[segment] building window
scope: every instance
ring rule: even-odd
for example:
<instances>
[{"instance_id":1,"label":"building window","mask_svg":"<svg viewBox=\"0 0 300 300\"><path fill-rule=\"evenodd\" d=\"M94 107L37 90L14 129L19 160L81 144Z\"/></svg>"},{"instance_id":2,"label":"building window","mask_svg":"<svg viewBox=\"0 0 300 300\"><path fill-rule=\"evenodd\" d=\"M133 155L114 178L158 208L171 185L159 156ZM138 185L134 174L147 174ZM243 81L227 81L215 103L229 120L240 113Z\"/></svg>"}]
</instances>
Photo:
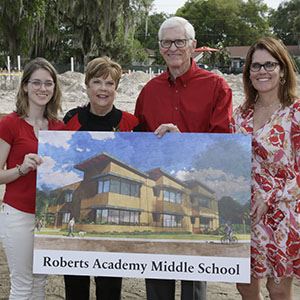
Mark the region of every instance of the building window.
<instances>
[{"instance_id":1,"label":"building window","mask_svg":"<svg viewBox=\"0 0 300 300\"><path fill-rule=\"evenodd\" d=\"M119 224L119 211L117 210L109 210L108 219L108 223L111 224Z\"/></svg>"},{"instance_id":2,"label":"building window","mask_svg":"<svg viewBox=\"0 0 300 300\"><path fill-rule=\"evenodd\" d=\"M139 212L135 211L122 210L112 209L97 209L96 214L96 223L99 224L130 225L135 225L139 224Z\"/></svg>"},{"instance_id":3,"label":"building window","mask_svg":"<svg viewBox=\"0 0 300 300\"><path fill-rule=\"evenodd\" d=\"M130 195L130 184L127 182L121 182L121 190L120 194L126 195Z\"/></svg>"},{"instance_id":4,"label":"building window","mask_svg":"<svg viewBox=\"0 0 300 300\"><path fill-rule=\"evenodd\" d=\"M108 211L107 209L99 210L100 209L96 210L96 223L99 224L106 224L108 221Z\"/></svg>"},{"instance_id":5,"label":"building window","mask_svg":"<svg viewBox=\"0 0 300 300\"><path fill-rule=\"evenodd\" d=\"M104 193L109 192L110 186L110 181L108 180L100 180L98 183L98 193Z\"/></svg>"},{"instance_id":6,"label":"building window","mask_svg":"<svg viewBox=\"0 0 300 300\"><path fill-rule=\"evenodd\" d=\"M111 192L120 194L121 187L121 183L120 180L112 179L110 181L110 190Z\"/></svg>"},{"instance_id":7,"label":"building window","mask_svg":"<svg viewBox=\"0 0 300 300\"><path fill-rule=\"evenodd\" d=\"M176 203L181 204L182 202L182 193L178 192L176 194Z\"/></svg>"},{"instance_id":8,"label":"building window","mask_svg":"<svg viewBox=\"0 0 300 300\"><path fill-rule=\"evenodd\" d=\"M67 203L72 202L73 198L72 200L73 196L73 193L70 191L69 191L65 193L65 202L69 202Z\"/></svg>"},{"instance_id":9,"label":"building window","mask_svg":"<svg viewBox=\"0 0 300 300\"><path fill-rule=\"evenodd\" d=\"M136 225L140 223L139 220L139 214L140 216L139 212L135 212L131 211L130 214L130 224L134 224Z\"/></svg>"},{"instance_id":10,"label":"building window","mask_svg":"<svg viewBox=\"0 0 300 300\"><path fill-rule=\"evenodd\" d=\"M139 191L140 189L138 185L136 184L131 184L130 187L130 195L135 197L139 197Z\"/></svg>"},{"instance_id":11,"label":"building window","mask_svg":"<svg viewBox=\"0 0 300 300\"><path fill-rule=\"evenodd\" d=\"M103 193L110 192L125 195L136 197L140 197L140 184L123 179L122 178L118 179L112 178L108 178L110 179L100 179L98 182L98 193Z\"/></svg>"},{"instance_id":12,"label":"building window","mask_svg":"<svg viewBox=\"0 0 300 300\"><path fill-rule=\"evenodd\" d=\"M170 196L169 193L170 195L169 191L165 190L163 192L163 197L164 201L169 201Z\"/></svg>"},{"instance_id":13,"label":"building window","mask_svg":"<svg viewBox=\"0 0 300 300\"><path fill-rule=\"evenodd\" d=\"M200 216L200 225L204 225L208 226L210 223L211 218L208 217L204 217Z\"/></svg>"},{"instance_id":14,"label":"building window","mask_svg":"<svg viewBox=\"0 0 300 300\"><path fill-rule=\"evenodd\" d=\"M209 198L197 196L194 196L192 199L193 202L196 206L201 207L211 208L211 200Z\"/></svg>"},{"instance_id":15,"label":"building window","mask_svg":"<svg viewBox=\"0 0 300 300\"><path fill-rule=\"evenodd\" d=\"M181 223L182 217L180 216L173 215L167 214L163 214L163 226L166 227L182 227L182 221Z\"/></svg>"},{"instance_id":16,"label":"building window","mask_svg":"<svg viewBox=\"0 0 300 300\"><path fill-rule=\"evenodd\" d=\"M174 192L170 192L170 202L175 203L176 193Z\"/></svg>"},{"instance_id":17,"label":"building window","mask_svg":"<svg viewBox=\"0 0 300 300\"><path fill-rule=\"evenodd\" d=\"M163 189L163 200L167 202L175 203L180 204L182 203L182 194L181 192L177 192L165 189L164 191Z\"/></svg>"},{"instance_id":18,"label":"building window","mask_svg":"<svg viewBox=\"0 0 300 300\"><path fill-rule=\"evenodd\" d=\"M210 206L211 202L208 198L201 198L199 202L201 207L211 208Z\"/></svg>"},{"instance_id":19,"label":"building window","mask_svg":"<svg viewBox=\"0 0 300 300\"><path fill-rule=\"evenodd\" d=\"M70 212L65 212L67 213L63 213L62 219L62 223L65 223L63 224L69 223L71 214Z\"/></svg>"}]
</instances>

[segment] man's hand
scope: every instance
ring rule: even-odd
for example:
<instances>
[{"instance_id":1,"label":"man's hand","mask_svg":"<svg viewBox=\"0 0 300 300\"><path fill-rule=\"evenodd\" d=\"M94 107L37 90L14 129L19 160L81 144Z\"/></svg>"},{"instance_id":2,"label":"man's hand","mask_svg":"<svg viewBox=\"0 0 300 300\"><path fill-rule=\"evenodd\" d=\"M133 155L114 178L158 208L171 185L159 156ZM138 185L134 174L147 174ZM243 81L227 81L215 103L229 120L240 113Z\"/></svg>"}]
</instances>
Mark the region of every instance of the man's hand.
<instances>
[{"instance_id":1,"label":"man's hand","mask_svg":"<svg viewBox=\"0 0 300 300\"><path fill-rule=\"evenodd\" d=\"M163 136L168 132L180 132L177 126L171 123L167 124L161 124L154 132L154 134L161 138Z\"/></svg>"}]
</instances>

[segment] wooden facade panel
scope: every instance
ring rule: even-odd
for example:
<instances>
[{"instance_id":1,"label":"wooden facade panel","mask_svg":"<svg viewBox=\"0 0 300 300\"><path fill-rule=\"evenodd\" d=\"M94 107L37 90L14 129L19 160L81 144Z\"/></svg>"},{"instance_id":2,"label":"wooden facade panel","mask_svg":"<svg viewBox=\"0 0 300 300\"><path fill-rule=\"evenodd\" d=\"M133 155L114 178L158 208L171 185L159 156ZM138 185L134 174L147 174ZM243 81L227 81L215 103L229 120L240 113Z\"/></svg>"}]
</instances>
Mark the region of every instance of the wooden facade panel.
<instances>
[{"instance_id":1,"label":"wooden facade panel","mask_svg":"<svg viewBox=\"0 0 300 300\"><path fill-rule=\"evenodd\" d=\"M183 182L157 169L152 170L148 175L122 163L105 154L102 154L84 162L78 166L85 172L83 181L77 187L73 193L73 198L75 210L74 215L76 219L77 228L86 228L85 231L113 232L116 231L125 232L144 231L150 230L156 232L166 231L169 232L199 232L208 226L212 229L216 229L219 225L218 214L218 204L213 193L200 184L189 187ZM210 203L210 208L206 207L199 207L200 200L196 200L192 204L191 197L192 193L204 196ZM95 222L96 218L105 222L111 222L111 224L91 225L81 223ZM113 223L126 223L126 215L129 219L129 215L135 218L132 224L131 223L120 225ZM64 207L49 207L48 212L56 212ZM121 182L119 193L115 182ZM122 190L122 181L125 186L128 185L127 189ZM98 183L100 181L102 186L98 192ZM205 222L204 226L200 221L201 217ZM114 182L114 189L111 190L111 186ZM139 189L137 195L136 190L137 185ZM111 219L107 219L109 214L111 214ZM115 180L119 175L119 180ZM68 189L65 187L60 190ZM133 188L134 193L130 192Z\"/></svg>"}]
</instances>

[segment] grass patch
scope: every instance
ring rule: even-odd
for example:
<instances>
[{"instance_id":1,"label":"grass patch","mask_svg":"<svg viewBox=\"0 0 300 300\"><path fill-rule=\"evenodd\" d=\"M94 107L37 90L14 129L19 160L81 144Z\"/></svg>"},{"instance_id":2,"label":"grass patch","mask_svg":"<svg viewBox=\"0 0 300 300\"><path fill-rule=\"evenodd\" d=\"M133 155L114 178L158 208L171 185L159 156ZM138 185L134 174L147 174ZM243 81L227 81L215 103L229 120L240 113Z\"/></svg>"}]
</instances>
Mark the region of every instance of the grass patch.
<instances>
[{"instance_id":1,"label":"grass patch","mask_svg":"<svg viewBox=\"0 0 300 300\"><path fill-rule=\"evenodd\" d=\"M91 233L87 232L84 237L98 237L121 238L128 238L128 239L132 238L155 239L167 239L174 240L172 239L181 240L207 240L220 241L222 235L212 235L202 234L180 233L172 233L168 232L160 233L140 232L130 233ZM36 235L41 235L62 236L67 236L67 231L43 230L39 232L35 232ZM249 240L251 236L243 234L234 234L240 240ZM78 232L75 232L75 237L79 237Z\"/></svg>"}]
</instances>

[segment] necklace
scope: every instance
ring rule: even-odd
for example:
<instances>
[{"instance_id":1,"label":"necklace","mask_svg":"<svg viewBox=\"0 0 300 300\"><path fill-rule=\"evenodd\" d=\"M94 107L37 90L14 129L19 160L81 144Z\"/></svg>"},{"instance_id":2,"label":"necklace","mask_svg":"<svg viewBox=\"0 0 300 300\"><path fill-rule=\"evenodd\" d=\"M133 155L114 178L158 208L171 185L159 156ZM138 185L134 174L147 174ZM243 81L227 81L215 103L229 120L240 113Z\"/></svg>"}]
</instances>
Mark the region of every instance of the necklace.
<instances>
[{"instance_id":1,"label":"necklace","mask_svg":"<svg viewBox=\"0 0 300 300\"><path fill-rule=\"evenodd\" d=\"M260 107L260 108L265 110L273 107L279 108L281 105L281 103L279 102L272 102L272 103L268 105L263 105L258 99L255 103L256 106Z\"/></svg>"}]
</instances>

